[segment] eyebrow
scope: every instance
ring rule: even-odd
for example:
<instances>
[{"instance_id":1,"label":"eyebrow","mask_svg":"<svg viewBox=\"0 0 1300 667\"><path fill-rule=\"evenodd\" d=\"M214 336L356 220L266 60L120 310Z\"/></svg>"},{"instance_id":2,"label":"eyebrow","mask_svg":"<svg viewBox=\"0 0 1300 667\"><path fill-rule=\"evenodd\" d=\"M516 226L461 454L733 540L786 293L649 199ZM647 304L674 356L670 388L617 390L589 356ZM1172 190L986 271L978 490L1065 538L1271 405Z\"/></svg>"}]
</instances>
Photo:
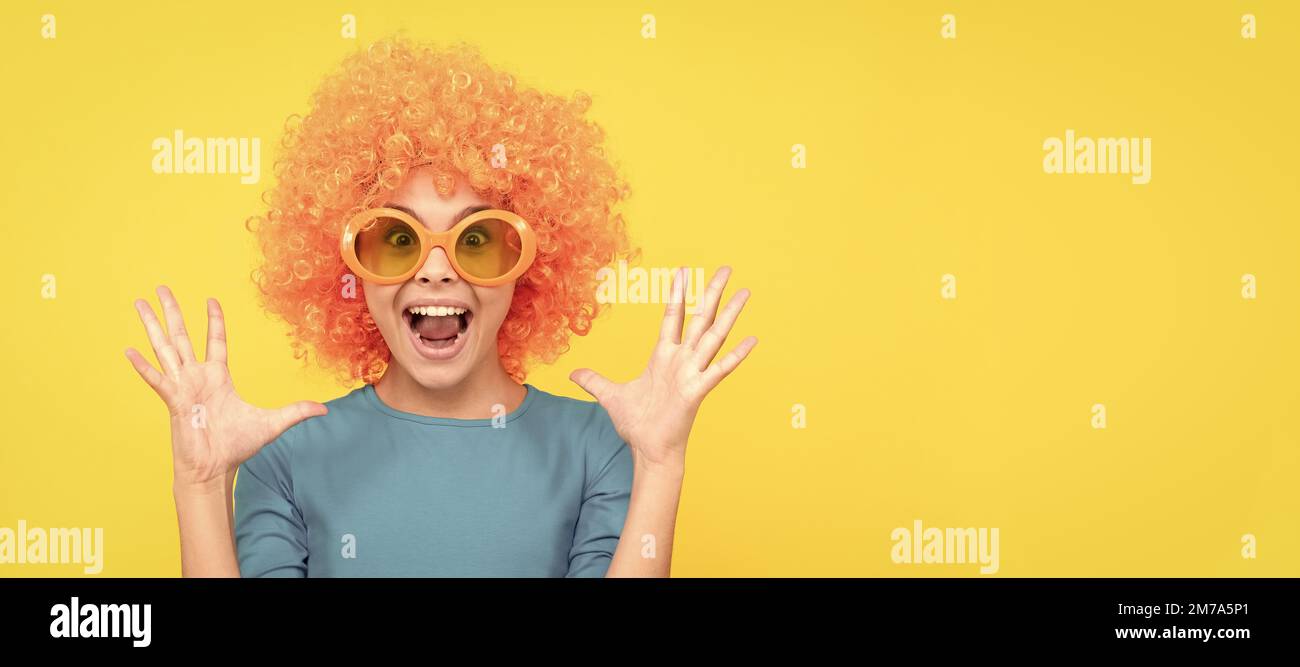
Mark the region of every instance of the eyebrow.
<instances>
[{"instance_id":1,"label":"eyebrow","mask_svg":"<svg viewBox=\"0 0 1300 667\"><path fill-rule=\"evenodd\" d=\"M454 225L470 215L482 211L494 208L488 205L472 205L462 210L453 217L450 224ZM402 211L413 217L422 224L426 224L422 219L413 209L396 203L389 202L382 205L383 208L390 208Z\"/></svg>"}]
</instances>

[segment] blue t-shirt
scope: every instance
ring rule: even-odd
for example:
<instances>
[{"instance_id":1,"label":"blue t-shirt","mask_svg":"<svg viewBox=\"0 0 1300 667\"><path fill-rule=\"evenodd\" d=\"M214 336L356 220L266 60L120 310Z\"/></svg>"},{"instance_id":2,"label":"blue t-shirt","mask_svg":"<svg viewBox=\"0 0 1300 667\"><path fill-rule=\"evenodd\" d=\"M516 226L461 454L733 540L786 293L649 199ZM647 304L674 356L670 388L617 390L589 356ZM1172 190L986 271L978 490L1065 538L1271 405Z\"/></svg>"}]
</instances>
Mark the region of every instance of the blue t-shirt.
<instances>
[{"instance_id":1,"label":"blue t-shirt","mask_svg":"<svg viewBox=\"0 0 1300 667\"><path fill-rule=\"evenodd\" d=\"M240 467L234 491L237 552L242 576L509 577L604 576L618 542L627 512L633 472L630 450L616 432L606 411L599 404L555 396L526 384L527 396L517 410L494 419L463 420L427 417L395 410L381 401L370 384L328 403L329 414L296 424Z\"/></svg>"}]
</instances>

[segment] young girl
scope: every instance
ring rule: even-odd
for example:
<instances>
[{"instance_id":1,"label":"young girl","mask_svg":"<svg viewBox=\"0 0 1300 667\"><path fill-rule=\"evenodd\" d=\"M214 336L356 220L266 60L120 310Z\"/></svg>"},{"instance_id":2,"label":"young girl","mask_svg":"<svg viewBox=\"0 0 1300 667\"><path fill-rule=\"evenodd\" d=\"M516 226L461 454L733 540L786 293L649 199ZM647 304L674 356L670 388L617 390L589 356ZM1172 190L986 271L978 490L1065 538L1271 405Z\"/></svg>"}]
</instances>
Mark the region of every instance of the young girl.
<instances>
[{"instance_id":1,"label":"young girl","mask_svg":"<svg viewBox=\"0 0 1300 667\"><path fill-rule=\"evenodd\" d=\"M723 355L721 349L749 294L741 289L719 310L729 270L722 268L706 288L697 312L683 329L685 274L679 270L648 365L638 378L620 385L584 368L570 377L599 403L563 399L523 383L530 362L551 362L566 349L569 332L586 335L597 312L596 271L628 251L623 220L613 210L627 190L602 151L603 131L583 116L591 100L580 94L569 100L520 87L465 46L442 50L391 38L347 59L319 88L308 116L290 119L267 214L251 221L265 259L255 276L266 308L289 323L298 356L308 353L359 388L325 405L304 401L276 410L253 407L236 394L226 363L226 325L220 305L209 299L206 359L199 361L171 291L158 288L166 330L143 299L135 303L162 371L131 348L126 357L169 408L183 575L202 576L668 576L688 435L704 396L742 362L757 341L751 336Z\"/></svg>"}]
</instances>

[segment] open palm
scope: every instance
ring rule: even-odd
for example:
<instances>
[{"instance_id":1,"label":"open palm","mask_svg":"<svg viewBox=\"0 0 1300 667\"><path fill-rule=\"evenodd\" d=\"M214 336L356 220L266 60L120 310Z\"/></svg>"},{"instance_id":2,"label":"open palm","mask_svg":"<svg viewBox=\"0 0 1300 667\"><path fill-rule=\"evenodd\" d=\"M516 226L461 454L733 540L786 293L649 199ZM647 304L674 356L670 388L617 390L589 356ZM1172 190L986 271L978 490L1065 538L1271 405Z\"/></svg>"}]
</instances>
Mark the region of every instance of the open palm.
<instances>
[{"instance_id":1,"label":"open palm","mask_svg":"<svg viewBox=\"0 0 1300 667\"><path fill-rule=\"evenodd\" d=\"M138 373L161 398L170 413L174 470L177 483L205 484L220 480L291 426L304 419L325 414L327 408L318 402L301 401L279 409L258 408L245 402L235 391L226 360L226 337L224 316L216 299L208 299L208 336L205 362L197 360L176 301L169 288L159 286L158 294L167 324L166 333L150 305L143 300L136 300L135 305L162 370L155 368L135 349L127 348L126 355Z\"/></svg>"},{"instance_id":2,"label":"open palm","mask_svg":"<svg viewBox=\"0 0 1300 667\"><path fill-rule=\"evenodd\" d=\"M716 357L749 297L748 289L739 290L719 313L718 307L731 270L724 266L712 278L702 301L700 311L692 317L683 334L685 273L677 270L661 326L660 334L645 370L637 378L625 383L616 383L589 369L575 370L570 377L606 409L618 433L632 448L640 460L653 464L677 464L684 457L686 442L701 403L707 394L740 365L757 342L754 336L747 337L731 351L715 361Z\"/></svg>"}]
</instances>

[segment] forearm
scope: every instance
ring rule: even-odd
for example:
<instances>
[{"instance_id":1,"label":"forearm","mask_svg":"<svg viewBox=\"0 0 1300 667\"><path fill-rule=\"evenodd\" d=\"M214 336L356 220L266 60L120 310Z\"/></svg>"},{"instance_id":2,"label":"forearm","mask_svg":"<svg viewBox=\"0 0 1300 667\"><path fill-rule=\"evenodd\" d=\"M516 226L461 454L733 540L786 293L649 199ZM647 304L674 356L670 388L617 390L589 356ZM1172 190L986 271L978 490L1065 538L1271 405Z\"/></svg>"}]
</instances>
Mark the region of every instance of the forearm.
<instances>
[{"instance_id":1,"label":"forearm","mask_svg":"<svg viewBox=\"0 0 1300 667\"><path fill-rule=\"evenodd\" d=\"M634 475L627 514L618 545L606 574L607 577L670 577L675 523L684 475L684 461L674 461L670 463L651 463L634 458Z\"/></svg>"},{"instance_id":2,"label":"forearm","mask_svg":"<svg viewBox=\"0 0 1300 667\"><path fill-rule=\"evenodd\" d=\"M176 505L180 536L183 577L240 577L234 542L232 508L233 472L209 485L174 484L173 491Z\"/></svg>"}]
</instances>

